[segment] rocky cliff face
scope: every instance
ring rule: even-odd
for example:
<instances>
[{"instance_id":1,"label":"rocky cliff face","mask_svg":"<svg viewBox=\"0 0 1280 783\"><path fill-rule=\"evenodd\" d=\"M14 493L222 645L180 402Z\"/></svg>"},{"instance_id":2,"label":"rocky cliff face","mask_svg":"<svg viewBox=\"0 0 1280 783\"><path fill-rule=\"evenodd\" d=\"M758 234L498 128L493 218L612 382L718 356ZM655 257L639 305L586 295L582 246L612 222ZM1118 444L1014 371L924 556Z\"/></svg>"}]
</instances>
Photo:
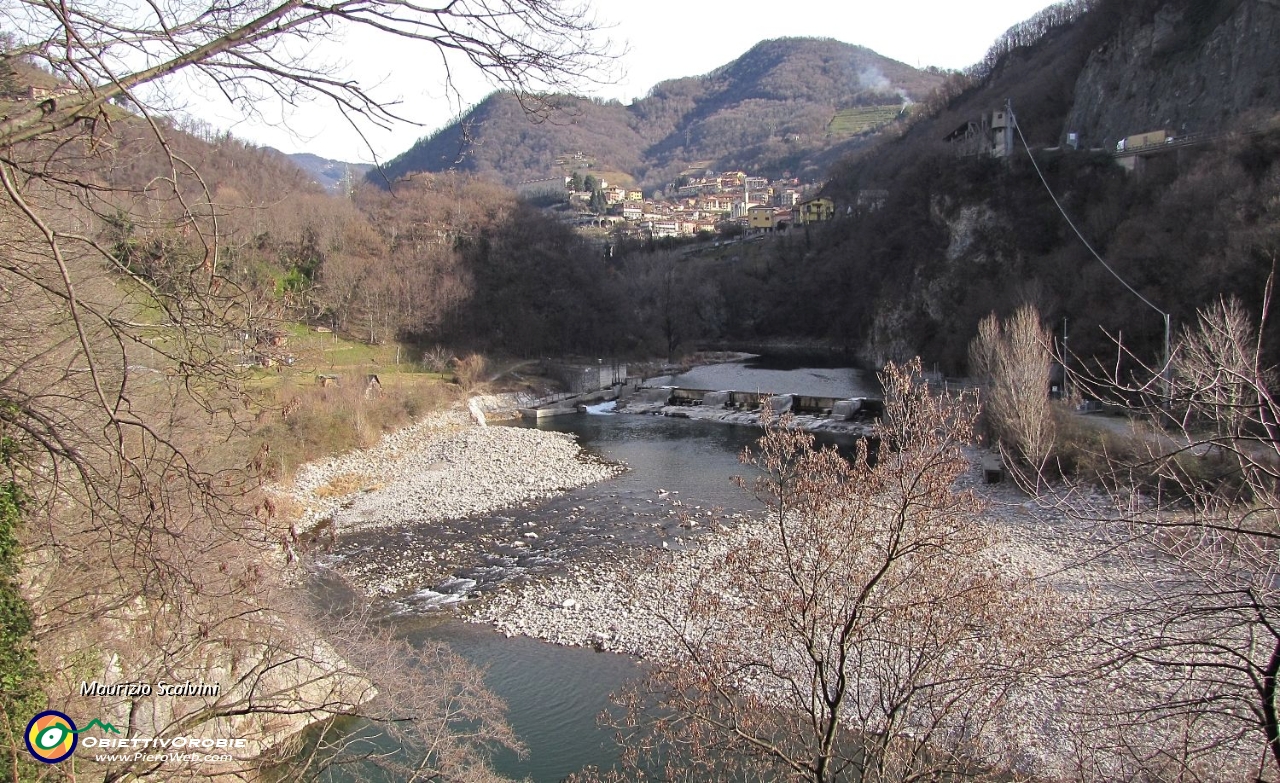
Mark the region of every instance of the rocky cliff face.
<instances>
[{"instance_id":1,"label":"rocky cliff face","mask_svg":"<svg viewBox=\"0 0 1280 783\"><path fill-rule=\"evenodd\" d=\"M1062 132L1079 131L1087 145L1109 147L1123 137L1160 128L1178 134L1219 132L1240 124L1251 125L1280 109L1280 0L1181 0L1177 2L1152 3L1117 17L1118 27L1108 41L1091 54L1077 82L1074 104Z\"/></svg>"}]
</instances>

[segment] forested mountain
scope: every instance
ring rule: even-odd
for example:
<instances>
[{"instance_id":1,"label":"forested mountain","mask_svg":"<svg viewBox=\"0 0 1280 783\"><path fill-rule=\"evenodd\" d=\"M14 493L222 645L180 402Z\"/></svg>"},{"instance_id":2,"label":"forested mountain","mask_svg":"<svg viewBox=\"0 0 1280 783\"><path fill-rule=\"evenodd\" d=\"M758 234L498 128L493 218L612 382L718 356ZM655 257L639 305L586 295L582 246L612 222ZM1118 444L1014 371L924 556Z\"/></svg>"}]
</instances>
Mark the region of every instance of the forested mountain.
<instances>
[{"instance_id":1,"label":"forested mountain","mask_svg":"<svg viewBox=\"0 0 1280 783\"><path fill-rule=\"evenodd\" d=\"M833 157L862 143L886 116L882 111L872 123L832 123L839 113L870 106L897 109L926 97L943 79L939 73L920 71L862 48L827 39L780 39L761 42L737 60L705 75L661 82L647 96L628 105L561 96L554 100L559 110L541 122L531 124L513 95L499 93L490 96L457 122L424 139L383 167L390 181L411 172L457 170L508 183L560 174L557 157L581 152L599 171L623 173L645 184L662 184L693 162L707 161L717 169L743 169L771 177L786 172L818 178Z\"/></svg>"},{"instance_id":2,"label":"forested mountain","mask_svg":"<svg viewBox=\"0 0 1280 783\"><path fill-rule=\"evenodd\" d=\"M1224 295L1238 295L1256 314L1280 249L1280 88L1277 84L1280 7L1252 0L1098 1L1058 6L1012 30L966 78L953 78L906 132L834 167L825 193L837 202L838 220L807 234L777 241L727 267L708 261L686 267L692 280L716 282L717 318L694 323L699 334L727 339L812 339L841 345L872 363L921 353L942 369L964 372L968 342L982 317L1031 301L1060 330L1066 318L1074 351L1115 357L1108 332L1155 359L1163 338L1163 310L1176 327L1194 322L1196 310ZM1010 99L1018 129L1010 156L970 155L946 137L1004 106ZM1197 135L1147 153L1129 173L1113 155L1120 137L1156 130ZM1054 194L1082 233L1125 281L1121 282L1096 260L1069 226L1030 160L1023 135ZM860 192L883 191L882 209L858 209ZM1079 151L1064 145L1069 132L1083 140ZM1125 289L1131 284L1155 309Z\"/></svg>"},{"instance_id":3,"label":"forested mountain","mask_svg":"<svg viewBox=\"0 0 1280 783\"><path fill-rule=\"evenodd\" d=\"M941 79L834 41L771 40L706 76L664 82L631 106L564 97L561 110L537 124L510 95L493 95L461 122L424 141L346 199L331 199L296 173L269 174L270 186L244 179L285 165L283 159L227 138L179 139L208 175L240 283L280 298L290 314L374 342L403 339L533 355L569 352L667 353L701 342L815 341L841 347L872 363L919 353L949 371L965 371L965 348L981 317L1031 300L1053 322L1069 321L1074 349L1105 351L1104 329L1148 347L1160 343L1163 323L1090 255L1063 218L1021 143L1023 135L1065 212L1124 279L1183 324L1214 297L1235 292L1254 304L1280 247L1280 135L1268 124L1280 106L1275 56L1280 8L1254 0L1091 1L1055 6L1009 32L973 70ZM598 174L649 183L669 181L693 159L769 173L767 165L805 167L838 205L836 220L744 249L720 249L704 257L668 254L652 244L620 248L610 263L562 226L541 227L541 215L518 207L504 185L542 175L573 151ZM1010 100L1020 130L1010 157L968 156L946 137ZM905 93L918 107L894 133L840 140L830 127L837 110L901 100ZM1118 136L1159 129L1179 134L1184 125L1215 138L1146 159L1142 173L1127 174L1112 156ZM122 150L109 176L147 182L146 157ZM134 225L133 244L171 241ZM454 171L402 178L416 167ZM1069 131L1084 141L1079 151L1063 145ZM1239 81L1230 91L1218 88L1223 73ZM828 167L822 162L851 148L855 153Z\"/></svg>"},{"instance_id":4,"label":"forested mountain","mask_svg":"<svg viewBox=\"0 0 1280 783\"><path fill-rule=\"evenodd\" d=\"M817 126L817 107L884 102L886 84L914 96L932 81L910 82L913 70L832 41L770 41L708 76L665 82L631 106L565 98L563 111L532 124L512 96L492 95L469 119L421 143L394 164L436 156L427 168L458 169L447 175L418 175L385 192L386 179L358 188L353 201L330 203L309 195L258 242L298 314L377 342L398 337L533 355L570 351L664 353L701 342L817 341L845 349L871 363L918 354L950 372L965 372L967 345L981 317L1032 301L1050 321L1069 324L1073 350L1105 354L1110 332L1151 353L1163 339L1163 320L1096 261L1066 222L1024 148L1023 137L1067 215L1124 280L1182 324L1219 295L1236 294L1255 306L1280 244L1280 135L1270 123L1280 106L1274 57L1280 8L1250 1L1096 0L1056 6L1008 32L969 74L948 76L903 126L826 169L817 150L802 153L837 205L837 220L745 249L719 249L703 258L671 255L652 245L623 247L610 264L564 229L539 227L539 214L518 208L500 183L547 173L541 166L576 149L595 171L663 182L694 158L750 167L725 141L736 126L747 152L802 145L766 131L769 116L788 134ZM945 138L1009 101L1019 130L1009 157L973 156ZM1141 171L1127 174L1112 155L1118 137L1159 129L1179 135L1184 124L1212 138L1145 157ZM1214 87L1223 72L1241 80L1231 91ZM855 86L838 83L856 64L863 75ZM1069 131L1083 141L1077 151L1063 144ZM1175 74L1206 74L1192 83Z\"/></svg>"}]
</instances>

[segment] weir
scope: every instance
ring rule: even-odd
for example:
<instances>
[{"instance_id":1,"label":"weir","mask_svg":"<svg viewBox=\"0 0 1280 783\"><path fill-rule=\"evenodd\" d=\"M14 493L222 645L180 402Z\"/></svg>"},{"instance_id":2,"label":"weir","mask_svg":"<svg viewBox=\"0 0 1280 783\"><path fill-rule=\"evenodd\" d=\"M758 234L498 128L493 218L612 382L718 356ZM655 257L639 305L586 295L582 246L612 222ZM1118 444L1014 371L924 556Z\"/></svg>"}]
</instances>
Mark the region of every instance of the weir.
<instances>
[{"instance_id":1,"label":"weir","mask_svg":"<svg viewBox=\"0 0 1280 783\"><path fill-rule=\"evenodd\" d=\"M846 420L858 417L878 418L883 412L883 401L875 398L845 398L790 394L778 394L756 391L716 390L670 387L666 389L669 393L665 404L680 406L714 406L732 410L751 411L759 410L768 405L778 412L790 412L800 414L830 416Z\"/></svg>"},{"instance_id":2,"label":"weir","mask_svg":"<svg viewBox=\"0 0 1280 783\"><path fill-rule=\"evenodd\" d=\"M518 409L521 416L526 419L536 420L551 417L583 412L585 406L618 399L620 386L586 393L567 393L555 395L551 398L538 401L529 406Z\"/></svg>"}]
</instances>

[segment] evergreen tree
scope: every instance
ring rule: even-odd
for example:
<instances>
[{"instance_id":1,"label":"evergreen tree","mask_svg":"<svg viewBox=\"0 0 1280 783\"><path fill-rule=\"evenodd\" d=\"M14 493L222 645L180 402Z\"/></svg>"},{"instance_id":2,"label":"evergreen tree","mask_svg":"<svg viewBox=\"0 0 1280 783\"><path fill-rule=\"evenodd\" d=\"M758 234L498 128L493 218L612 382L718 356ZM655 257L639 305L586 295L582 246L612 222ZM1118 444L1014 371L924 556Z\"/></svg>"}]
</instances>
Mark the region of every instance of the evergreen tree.
<instances>
[{"instance_id":1,"label":"evergreen tree","mask_svg":"<svg viewBox=\"0 0 1280 783\"><path fill-rule=\"evenodd\" d=\"M39 667L31 641L33 614L19 590L16 578L21 562L17 538L23 500L21 489L12 478L0 480L0 737L0 768L16 772L19 780L28 772L34 773L34 765L28 757L15 751L23 746L22 733L28 721L41 707L41 694L38 686ZM0 435L0 466L9 467L13 443L11 439Z\"/></svg>"}]
</instances>

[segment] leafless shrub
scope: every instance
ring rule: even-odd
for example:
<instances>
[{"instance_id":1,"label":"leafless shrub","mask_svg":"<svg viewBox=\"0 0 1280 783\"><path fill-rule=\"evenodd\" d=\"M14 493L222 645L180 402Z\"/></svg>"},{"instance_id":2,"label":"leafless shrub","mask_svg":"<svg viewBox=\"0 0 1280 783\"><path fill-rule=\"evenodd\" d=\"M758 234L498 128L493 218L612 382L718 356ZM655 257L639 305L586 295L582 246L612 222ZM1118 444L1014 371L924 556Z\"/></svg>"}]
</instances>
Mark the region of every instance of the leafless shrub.
<instances>
[{"instance_id":1,"label":"leafless shrub","mask_svg":"<svg viewBox=\"0 0 1280 783\"><path fill-rule=\"evenodd\" d=\"M987 423L995 440L1012 451L1015 457L1035 467L1041 466L1052 450L1054 437L1053 417L1048 396L1051 359L1051 341L1034 306L1020 307L1011 318L1002 323L992 314L980 323L978 334L970 345L970 370L987 385L983 405Z\"/></svg>"},{"instance_id":2,"label":"leafless shrub","mask_svg":"<svg viewBox=\"0 0 1280 783\"><path fill-rule=\"evenodd\" d=\"M1094 477L1101 486L1057 485L1044 494L1070 516L1092 523L1116 548L1135 578L1112 586L1111 608L1097 615L1092 636L1101 655L1088 676L1110 683L1108 695L1089 706L1092 743L1081 744L1081 762L1116 779L1274 779L1280 772L1280 727L1276 686L1280 672L1280 524L1280 432L1280 408L1273 397L1275 373L1264 361L1262 340L1237 302L1224 301L1201 313L1174 346L1171 379L1157 365L1136 381L1100 372L1076 377L1093 393L1126 403L1145 399L1165 427L1139 431L1131 454L1112 454Z\"/></svg>"},{"instance_id":3,"label":"leafless shrub","mask_svg":"<svg viewBox=\"0 0 1280 783\"><path fill-rule=\"evenodd\" d=\"M273 755L281 761L269 774L291 780L319 779L328 769L345 768L361 779L376 772L398 780L453 780L481 782L503 780L486 766L494 751L504 748L522 753L525 749L506 722L506 706L484 686L483 671L436 641L415 646L392 638L389 631L371 631L368 619L357 613L325 617L322 624L336 630L337 653L357 671L367 674L377 694L359 707L360 723L337 719L318 724L308 733L296 735Z\"/></svg>"},{"instance_id":4,"label":"leafless shrub","mask_svg":"<svg viewBox=\"0 0 1280 783\"><path fill-rule=\"evenodd\" d=\"M423 355L423 365L428 371L436 373L442 373L448 371L451 358L451 354L444 346L436 345L426 350Z\"/></svg>"},{"instance_id":5,"label":"leafless shrub","mask_svg":"<svg viewBox=\"0 0 1280 783\"><path fill-rule=\"evenodd\" d=\"M619 725L629 773L678 780L730 779L895 781L1000 774L1015 750L1007 741L1011 694L1049 638L1046 595L1022 582L1014 570L991 559L992 535L974 517L981 507L976 496L953 485L967 464L959 449L971 436L973 401L928 394L918 362L885 369L886 417L875 433L881 447L873 460L864 441L851 463L831 449L815 449L812 436L777 421L742 459L763 473L752 486L767 508L767 516L722 557L716 557L694 576L688 593L657 612L681 651L679 660L658 663L650 677L622 699L628 715Z\"/></svg>"},{"instance_id":6,"label":"leafless shrub","mask_svg":"<svg viewBox=\"0 0 1280 783\"><path fill-rule=\"evenodd\" d=\"M454 362L453 370L458 383L465 390L470 391L485 381L486 375L487 363L484 355L473 353Z\"/></svg>"}]
</instances>

